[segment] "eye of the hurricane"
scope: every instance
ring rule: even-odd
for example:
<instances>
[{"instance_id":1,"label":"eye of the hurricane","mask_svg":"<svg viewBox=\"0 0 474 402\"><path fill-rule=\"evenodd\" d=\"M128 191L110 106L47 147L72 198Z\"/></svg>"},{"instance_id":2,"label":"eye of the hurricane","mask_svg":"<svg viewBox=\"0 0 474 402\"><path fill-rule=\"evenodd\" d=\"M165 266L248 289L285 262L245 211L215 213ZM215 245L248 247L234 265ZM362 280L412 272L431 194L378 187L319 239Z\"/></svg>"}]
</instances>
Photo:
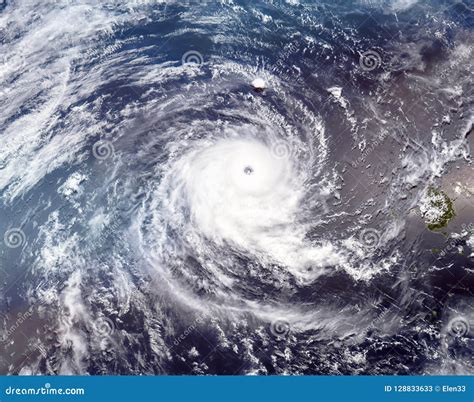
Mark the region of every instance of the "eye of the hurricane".
<instances>
[{"instance_id":1,"label":"eye of the hurricane","mask_svg":"<svg viewBox=\"0 0 474 402\"><path fill-rule=\"evenodd\" d=\"M254 169L250 166L247 166L244 168L244 172L246 175L250 175L254 173Z\"/></svg>"}]
</instances>

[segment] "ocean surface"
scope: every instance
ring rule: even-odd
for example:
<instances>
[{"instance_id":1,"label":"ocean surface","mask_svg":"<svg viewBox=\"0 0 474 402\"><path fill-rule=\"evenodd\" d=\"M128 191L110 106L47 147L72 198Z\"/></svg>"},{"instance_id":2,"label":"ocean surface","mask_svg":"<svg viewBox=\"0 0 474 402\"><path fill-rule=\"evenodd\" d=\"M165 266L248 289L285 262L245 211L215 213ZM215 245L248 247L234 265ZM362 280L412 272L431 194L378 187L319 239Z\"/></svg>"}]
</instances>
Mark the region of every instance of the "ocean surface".
<instances>
[{"instance_id":1,"label":"ocean surface","mask_svg":"<svg viewBox=\"0 0 474 402\"><path fill-rule=\"evenodd\" d=\"M250 0L184 1L8 0L0 6L0 374L148 374L244 375L474 374L474 179L472 162L474 1L361 0L357 1Z\"/></svg>"}]
</instances>

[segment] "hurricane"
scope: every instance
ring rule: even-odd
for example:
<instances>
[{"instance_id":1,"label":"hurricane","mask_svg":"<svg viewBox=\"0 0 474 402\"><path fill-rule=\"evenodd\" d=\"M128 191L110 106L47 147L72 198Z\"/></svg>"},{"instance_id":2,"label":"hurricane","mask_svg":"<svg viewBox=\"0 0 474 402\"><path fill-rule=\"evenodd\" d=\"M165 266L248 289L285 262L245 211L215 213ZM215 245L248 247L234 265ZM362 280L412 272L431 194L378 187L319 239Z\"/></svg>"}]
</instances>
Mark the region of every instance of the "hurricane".
<instances>
[{"instance_id":1,"label":"hurricane","mask_svg":"<svg viewBox=\"0 0 474 402\"><path fill-rule=\"evenodd\" d=\"M472 374L474 339L474 253L472 137L473 112L473 4L469 1L366 0L346 2L291 0L144 1L48 0L8 0L0 4L0 276L0 367L2 374L67 375L125 374L265 375Z\"/></svg>"}]
</instances>

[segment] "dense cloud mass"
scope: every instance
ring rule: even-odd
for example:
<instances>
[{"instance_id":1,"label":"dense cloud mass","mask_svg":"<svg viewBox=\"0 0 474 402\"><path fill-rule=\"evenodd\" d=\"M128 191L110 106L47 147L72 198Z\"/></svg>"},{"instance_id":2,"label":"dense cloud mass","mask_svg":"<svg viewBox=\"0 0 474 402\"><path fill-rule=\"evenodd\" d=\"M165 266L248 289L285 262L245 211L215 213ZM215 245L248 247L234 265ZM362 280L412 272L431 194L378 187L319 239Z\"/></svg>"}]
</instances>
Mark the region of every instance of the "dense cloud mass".
<instances>
[{"instance_id":1,"label":"dense cloud mass","mask_svg":"<svg viewBox=\"0 0 474 402\"><path fill-rule=\"evenodd\" d=\"M473 108L473 4L469 1L364 0L349 2L286 0L173 1L15 0L0 3L0 276L0 374L473 374L474 335L474 251L472 138Z\"/></svg>"}]
</instances>

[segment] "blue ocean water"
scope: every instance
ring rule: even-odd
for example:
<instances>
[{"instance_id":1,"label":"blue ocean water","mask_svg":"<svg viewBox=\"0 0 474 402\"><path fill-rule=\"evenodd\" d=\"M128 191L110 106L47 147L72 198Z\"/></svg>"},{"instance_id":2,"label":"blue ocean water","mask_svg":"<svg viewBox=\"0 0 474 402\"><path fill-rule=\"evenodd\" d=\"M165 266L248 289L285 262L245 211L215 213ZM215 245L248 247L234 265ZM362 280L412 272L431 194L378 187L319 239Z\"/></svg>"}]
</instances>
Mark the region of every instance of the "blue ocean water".
<instances>
[{"instance_id":1,"label":"blue ocean water","mask_svg":"<svg viewBox=\"0 0 474 402\"><path fill-rule=\"evenodd\" d=\"M0 194L1 272L0 290L1 374L471 374L474 321L472 259L474 245L472 219L472 41L473 3L469 1L186 1L36 1L8 1L1 6ZM266 87L256 90L256 78Z\"/></svg>"}]
</instances>

